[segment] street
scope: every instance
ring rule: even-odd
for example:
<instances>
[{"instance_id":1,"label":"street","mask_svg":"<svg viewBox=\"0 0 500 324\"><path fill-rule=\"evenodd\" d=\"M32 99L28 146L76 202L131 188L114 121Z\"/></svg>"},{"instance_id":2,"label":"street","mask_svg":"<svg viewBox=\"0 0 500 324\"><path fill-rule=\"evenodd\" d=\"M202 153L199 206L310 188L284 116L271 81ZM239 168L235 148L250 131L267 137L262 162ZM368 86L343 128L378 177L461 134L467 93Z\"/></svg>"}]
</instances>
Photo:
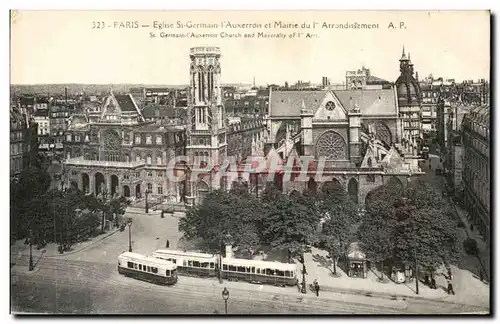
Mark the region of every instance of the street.
<instances>
[{"instance_id":1,"label":"street","mask_svg":"<svg viewBox=\"0 0 500 324\"><path fill-rule=\"evenodd\" d=\"M224 304L221 293L225 286L231 292L227 310L231 314L446 314L468 312L487 311L486 307L468 306L461 303L436 299L396 299L327 291L320 292L319 298L310 293L303 295L294 287L285 288L255 285L243 282L225 282L221 285L215 278L207 279L181 276L175 286L165 287L152 284L119 275L116 268L116 259L119 254L128 250L128 228L123 232L117 232L104 239L87 245L75 246L74 251L62 255L45 253L34 249L35 272L31 273L27 271L29 259L25 248L24 252L11 254L12 268L12 312L23 312L105 314L205 314L224 313ZM131 229L132 245L133 251L144 254L150 254L158 248L164 248L168 238L171 248L176 248L180 235L177 229L179 219L168 214L162 219L159 214L132 213L127 211L126 217L131 217L133 221Z\"/></svg>"},{"instance_id":2,"label":"street","mask_svg":"<svg viewBox=\"0 0 500 324\"><path fill-rule=\"evenodd\" d=\"M27 273L28 257L18 258L18 262L12 269L12 312L100 314L211 314L224 312L224 305L221 295L222 287L228 287L230 294L228 305L228 313L233 314L439 314L481 311L485 309L429 300L394 300L370 297L331 293L321 293L319 298L310 293L302 295L294 288L281 288L270 286L261 286L244 283L226 282L221 285L217 280L187 277L179 277L179 282L173 286L159 286L119 275L115 265L83 261L78 261L50 258L44 258L37 265L37 272Z\"/></svg>"}]
</instances>

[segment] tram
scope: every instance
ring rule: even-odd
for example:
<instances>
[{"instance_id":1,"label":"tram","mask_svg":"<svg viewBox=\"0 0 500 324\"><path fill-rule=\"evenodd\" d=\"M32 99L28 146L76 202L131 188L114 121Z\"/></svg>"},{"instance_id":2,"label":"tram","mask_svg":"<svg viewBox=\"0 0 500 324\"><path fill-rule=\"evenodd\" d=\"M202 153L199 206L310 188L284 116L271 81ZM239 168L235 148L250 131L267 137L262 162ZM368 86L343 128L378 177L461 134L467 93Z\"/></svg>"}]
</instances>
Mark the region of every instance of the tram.
<instances>
[{"instance_id":1,"label":"tram","mask_svg":"<svg viewBox=\"0 0 500 324\"><path fill-rule=\"evenodd\" d=\"M251 283L268 284L279 286L295 286L297 283L297 271L296 264L256 260L252 260L232 258L223 258L221 272L222 278L231 281L243 280Z\"/></svg>"},{"instance_id":2,"label":"tram","mask_svg":"<svg viewBox=\"0 0 500 324\"><path fill-rule=\"evenodd\" d=\"M155 250L152 256L156 258L172 262L174 265L176 263L179 274L207 277L213 277L217 275L218 267L218 257L216 254L212 254L192 252L188 252L166 249Z\"/></svg>"},{"instance_id":3,"label":"tram","mask_svg":"<svg viewBox=\"0 0 500 324\"><path fill-rule=\"evenodd\" d=\"M174 285L177 281L177 266L171 262L130 252L125 252L118 257L118 272L123 275L141 280L164 285Z\"/></svg>"}]
</instances>

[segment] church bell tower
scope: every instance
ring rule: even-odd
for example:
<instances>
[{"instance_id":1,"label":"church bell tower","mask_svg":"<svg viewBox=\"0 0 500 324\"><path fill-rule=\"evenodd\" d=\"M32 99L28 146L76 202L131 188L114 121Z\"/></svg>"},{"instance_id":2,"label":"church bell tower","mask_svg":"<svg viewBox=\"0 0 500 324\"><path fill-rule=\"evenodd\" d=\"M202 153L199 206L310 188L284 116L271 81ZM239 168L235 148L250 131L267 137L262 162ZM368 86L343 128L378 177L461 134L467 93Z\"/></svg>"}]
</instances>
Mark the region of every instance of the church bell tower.
<instances>
[{"instance_id":1,"label":"church bell tower","mask_svg":"<svg viewBox=\"0 0 500 324\"><path fill-rule=\"evenodd\" d=\"M225 161L227 152L225 110L222 103L222 94L220 82L221 73L220 60L221 55L219 47L194 47L190 49L190 88L189 92L187 113L188 117L187 134L187 143L186 152L191 160L205 161L209 164L215 165L219 165Z\"/></svg>"}]
</instances>

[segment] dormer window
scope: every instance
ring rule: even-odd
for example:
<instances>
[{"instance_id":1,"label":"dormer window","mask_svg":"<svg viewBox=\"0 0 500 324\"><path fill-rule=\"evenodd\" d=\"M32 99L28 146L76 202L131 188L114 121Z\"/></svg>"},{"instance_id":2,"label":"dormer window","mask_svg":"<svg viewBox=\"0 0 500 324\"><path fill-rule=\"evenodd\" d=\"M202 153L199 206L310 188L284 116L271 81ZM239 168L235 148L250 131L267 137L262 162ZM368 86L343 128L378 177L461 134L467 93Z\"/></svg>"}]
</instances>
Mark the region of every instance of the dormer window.
<instances>
[{"instance_id":1,"label":"dormer window","mask_svg":"<svg viewBox=\"0 0 500 324\"><path fill-rule=\"evenodd\" d=\"M335 105L332 101L328 101L330 102L327 102L325 106L326 110L332 111L333 109L334 111Z\"/></svg>"}]
</instances>

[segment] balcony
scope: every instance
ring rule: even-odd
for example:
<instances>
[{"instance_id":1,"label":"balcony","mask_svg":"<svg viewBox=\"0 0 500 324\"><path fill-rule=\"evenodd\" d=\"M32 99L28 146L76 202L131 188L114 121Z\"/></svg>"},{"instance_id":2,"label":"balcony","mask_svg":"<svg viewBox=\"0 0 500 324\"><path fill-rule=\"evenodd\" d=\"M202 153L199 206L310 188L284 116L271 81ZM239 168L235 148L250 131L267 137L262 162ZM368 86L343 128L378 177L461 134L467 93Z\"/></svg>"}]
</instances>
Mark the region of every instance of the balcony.
<instances>
[{"instance_id":1,"label":"balcony","mask_svg":"<svg viewBox=\"0 0 500 324\"><path fill-rule=\"evenodd\" d=\"M90 160L86 160L82 157L78 157L76 158L72 158L64 160L63 164L67 165L85 167L99 167L104 168L108 167L113 168L119 168L134 169L145 165L144 161L120 162L122 161L104 161Z\"/></svg>"}]
</instances>

